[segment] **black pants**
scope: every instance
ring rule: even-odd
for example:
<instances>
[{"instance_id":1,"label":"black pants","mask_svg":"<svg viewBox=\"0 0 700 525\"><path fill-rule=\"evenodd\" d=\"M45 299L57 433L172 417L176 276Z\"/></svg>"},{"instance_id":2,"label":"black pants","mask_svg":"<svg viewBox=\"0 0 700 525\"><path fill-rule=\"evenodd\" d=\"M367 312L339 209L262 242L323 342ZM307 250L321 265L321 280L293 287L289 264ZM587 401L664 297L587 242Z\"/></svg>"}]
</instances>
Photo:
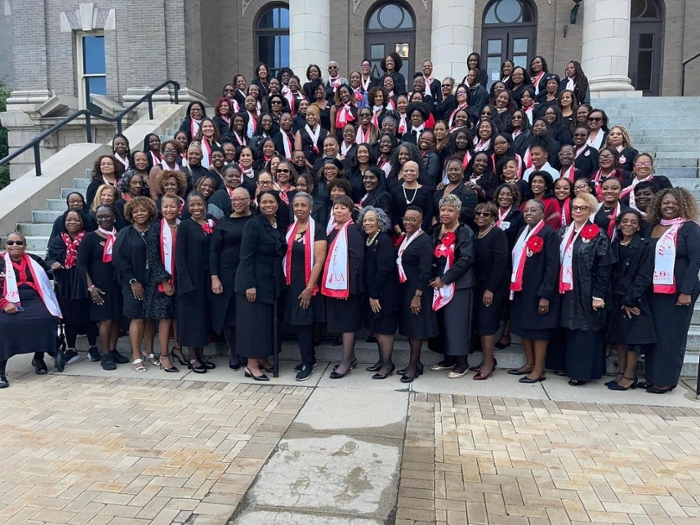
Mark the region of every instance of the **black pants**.
<instances>
[{"instance_id":1,"label":"black pants","mask_svg":"<svg viewBox=\"0 0 700 525\"><path fill-rule=\"evenodd\" d=\"M98 330L96 322L89 321L83 325L73 325L65 324L65 331L67 348L76 348L77 338L80 329L84 329L90 346L96 346L97 344Z\"/></svg>"},{"instance_id":2,"label":"black pants","mask_svg":"<svg viewBox=\"0 0 700 525\"><path fill-rule=\"evenodd\" d=\"M314 340L314 332L312 324L307 326L297 326L297 336L299 344L302 364L312 366L315 361L315 351L313 342Z\"/></svg>"}]
</instances>

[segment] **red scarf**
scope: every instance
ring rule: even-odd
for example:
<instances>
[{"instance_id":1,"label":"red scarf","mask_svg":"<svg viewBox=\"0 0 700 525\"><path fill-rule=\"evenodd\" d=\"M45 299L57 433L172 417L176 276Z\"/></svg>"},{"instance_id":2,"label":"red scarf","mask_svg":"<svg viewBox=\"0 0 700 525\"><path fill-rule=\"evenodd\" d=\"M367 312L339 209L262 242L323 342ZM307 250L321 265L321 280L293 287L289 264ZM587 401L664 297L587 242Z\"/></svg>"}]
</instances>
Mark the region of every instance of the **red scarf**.
<instances>
[{"instance_id":1,"label":"red scarf","mask_svg":"<svg viewBox=\"0 0 700 525\"><path fill-rule=\"evenodd\" d=\"M75 266L77 259L77 250L82 240L85 235L85 231L82 231L76 235L75 239L71 239L70 235L65 232L61 233L61 237L66 247L66 254L65 261L63 265L64 269L70 269Z\"/></svg>"},{"instance_id":2,"label":"red scarf","mask_svg":"<svg viewBox=\"0 0 700 525\"><path fill-rule=\"evenodd\" d=\"M446 261L443 276L450 270L454 263L455 255L456 236L454 232L446 232L443 236L439 244L435 247L433 255L437 258L445 257ZM432 310L436 311L450 303L454 295L456 287L455 281L449 284L444 284L440 289L435 289L433 295Z\"/></svg>"},{"instance_id":3,"label":"red scarf","mask_svg":"<svg viewBox=\"0 0 700 525\"><path fill-rule=\"evenodd\" d=\"M117 233L116 229L113 227L112 231L108 231L98 227L99 232L106 236L102 259L102 263L110 263L112 260L112 254L113 248Z\"/></svg>"},{"instance_id":4,"label":"red scarf","mask_svg":"<svg viewBox=\"0 0 700 525\"><path fill-rule=\"evenodd\" d=\"M561 226L568 226L571 221L571 212L570 208L571 198L569 197L565 199L564 204L560 204L561 222ZM557 203L559 202L557 199Z\"/></svg>"},{"instance_id":5,"label":"red scarf","mask_svg":"<svg viewBox=\"0 0 700 525\"><path fill-rule=\"evenodd\" d=\"M617 178L617 170L615 170L607 177L603 178L603 174L602 169L598 169L595 173L592 178L592 182L594 183L596 191L597 198L599 202L602 201L602 183L609 178Z\"/></svg>"},{"instance_id":6,"label":"red scarf","mask_svg":"<svg viewBox=\"0 0 700 525\"><path fill-rule=\"evenodd\" d=\"M303 233L302 242L304 246L304 267L305 283L308 283L314 263L314 250L315 222L313 218L309 217L306 231ZM293 248L299 224L296 220L288 229L286 237L287 243L287 251L283 263L286 284L290 285L291 283ZM316 295L319 287L315 284L311 295Z\"/></svg>"},{"instance_id":7,"label":"red scarf","mask_svg":"<svg viewBox=\"0 0 700 525\"><path fill-rule=\"evenodd\" d=\"M346 125L346 124L355 120L355 118L351 111L352 105L348 103L341 106L338 110L338 107L336 113L335 125L336 129L343 129Z\"/></svg>"},{"instance_id":8,"label":"red scarf","mask_svg":"<svg viewBox=\"0 0 700 525\"><path fill-rule=\"evenodd\" d=\"M619 201L611 211L611 214L606 217L609 222L606 231L609 241L613 242L617 227L616 226L616 220L620 213L621 209L621 205ZM601 203L600 209L604 214L603 208L604 204Z\"/></svg>"}]
</instances>

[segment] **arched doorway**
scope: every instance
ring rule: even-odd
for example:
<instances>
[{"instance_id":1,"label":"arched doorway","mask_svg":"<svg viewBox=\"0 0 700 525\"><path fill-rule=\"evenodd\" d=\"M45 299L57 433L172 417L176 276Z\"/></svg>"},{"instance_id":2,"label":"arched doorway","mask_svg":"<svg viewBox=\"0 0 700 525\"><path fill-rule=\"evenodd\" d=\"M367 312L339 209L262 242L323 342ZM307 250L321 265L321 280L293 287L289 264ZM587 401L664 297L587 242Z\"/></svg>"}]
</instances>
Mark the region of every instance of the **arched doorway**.
<instances>
[{"instance_id":1,"label":"arched doorway","mask_svg":"<svg viewBox=\"0 0 700 525\"><path fill-rule=\"evenodd\" d=\"M412 10L406 5L396 2L378 4L370 13L367 19L365 27L365 55L372 62L372 75L379 78L384 74L380 67L381 60L391 52L396 52L403 58L403 65L400 71L407 80L407 87L411 85L408 80L413 78L414 69L415 35L415 20Z\"/></svg>"},{"instance_id":2,"label":"arched doorway","mask_svg":"<svg viewBox=\"0 0 700 525\"><path fill-rule=\"evenodd\" d=\"M516 66L527 67L531 59L535 56L536 46L537 16L535 7L530 0L493 0L485 7L482 26L482 65L487 71L489 80L488 85L500 79L500 73L501 65L506 58L512 59Z\"/></svg>"},{"instance_id":3,"label":"arched doorway","mask_svg":"<svg viewBox=\"0 0 700 525\"><path fill-rule=\"evenodd\" d=\"M661 92L662 50L663 30L663 21L664 15L662 2L658 0L632 0L631 9L629 77L635 89L642 91L644 95L658 96Z\"/></svg>"},{"instance_id":4,"label":"arched doorway","mask_svg":"<svg viewBox=\"0 0 700 525\"><path fill-rule=\"evenodd\" d=\"M257 61L267 64L271 76L277 76L281 67L289 67L290 49L289 38L289 9L284 4L270 7L260 14L255 28L257 56Z\"/></svg>"}]
</instances>

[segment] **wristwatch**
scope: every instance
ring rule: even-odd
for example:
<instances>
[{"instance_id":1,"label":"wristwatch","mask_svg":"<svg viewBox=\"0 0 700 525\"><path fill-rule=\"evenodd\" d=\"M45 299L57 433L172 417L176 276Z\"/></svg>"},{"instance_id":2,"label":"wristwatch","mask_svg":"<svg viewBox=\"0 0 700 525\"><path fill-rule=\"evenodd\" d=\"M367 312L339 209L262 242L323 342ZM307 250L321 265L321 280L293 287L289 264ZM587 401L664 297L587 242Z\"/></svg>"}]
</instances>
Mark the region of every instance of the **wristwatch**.
<instances>
[{"instance_id":1,"label":"wristwatch","mask_svg":"<svg viewBox=\"0 0 700 525\"><path fill-rule=\"evenodd\" d=\"M135 278L131 278L133 279L129 280L129 285L132 285L137 282L137 279Z\"/></svg>"}]
</instances>

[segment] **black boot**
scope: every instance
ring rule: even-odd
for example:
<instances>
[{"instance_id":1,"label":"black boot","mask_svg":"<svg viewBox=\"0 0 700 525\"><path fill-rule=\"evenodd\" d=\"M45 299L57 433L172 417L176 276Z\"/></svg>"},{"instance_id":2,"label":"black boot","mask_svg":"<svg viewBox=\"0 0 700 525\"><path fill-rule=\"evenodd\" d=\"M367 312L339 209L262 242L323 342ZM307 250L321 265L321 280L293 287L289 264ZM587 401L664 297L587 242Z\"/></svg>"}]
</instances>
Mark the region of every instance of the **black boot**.
<instances>
[{"instance_id":1,"label":"black boot","mask_svg":"<svg viewBox=\"0 0 700 525\"><path fill-rule=\"evenodd\" d=\"M9 383L7 379L6 372L2 371L4 372L0 372L0 389L9 387Z\"/></svg>"}]
</instances>

